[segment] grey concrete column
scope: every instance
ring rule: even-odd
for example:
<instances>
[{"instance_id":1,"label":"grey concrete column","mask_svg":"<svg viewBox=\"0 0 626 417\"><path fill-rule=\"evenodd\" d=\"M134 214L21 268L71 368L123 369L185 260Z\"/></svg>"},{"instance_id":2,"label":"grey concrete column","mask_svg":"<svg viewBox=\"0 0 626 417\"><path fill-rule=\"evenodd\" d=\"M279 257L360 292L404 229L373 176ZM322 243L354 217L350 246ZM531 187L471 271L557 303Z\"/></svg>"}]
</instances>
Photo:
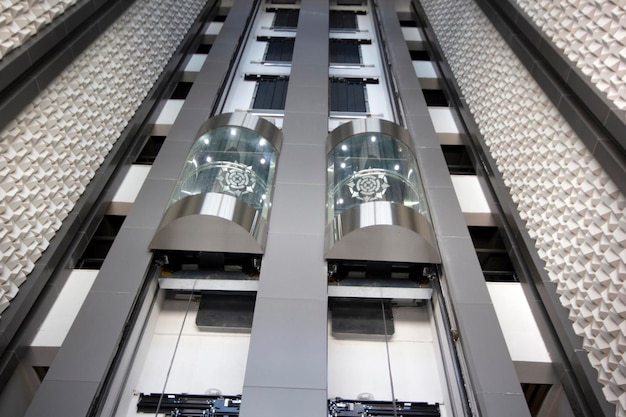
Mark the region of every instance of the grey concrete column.
<instances>
[{"instance_id":1,"label":"grey concrete column","mask_svg":"<svg viewBox=\"0 0 626 417\"><path fill-rule=\"evenodd\" d=\"M261 271L243 392L241 417L267 416L280 417L319 417L327 415L327 277L323 251L325 218L325 141L328 131L328 1L302 0L287 96L283 128L284 140L278 166L267 245Z\"/></svg>"},{"instance_id":2,"label":"grey concrete column","mask_svg":"<svg viewBox=\"0 0 626 417\"><path fill-rule=\"evenodd\" d=\"M214 104L218 99L219 88L226 79L231 61L234 57L252 11L254 0L236 0L190 92L181 112L172 127L163 146L92 287L78 315L26 415L30 417L82 417L87 415L122 341L127 321L146 276L152 257L148 246L158 226L188 152L202 123L209 117Z\"/></svg>"},{"instance_id":3,"label":"grey concrete column","mask_svg":"<svg viewBox=\"0 0 626 417\"><path fill-rule=\"evenodd\" d=\"M481 416L486 417L516 416L526 417L530 414L498 322L468 230L455 193L439 141L429 116L428 109L403 36L393 2L376 1L379 12L381 29L388 54L392 74L398 89L407 128L413 139L442 259L443 281L448 290L447 300L455 319L460 336L459 345L467 366L469 380L473 393L467 393L474 398Z\"/></svg>"}]
</instances>

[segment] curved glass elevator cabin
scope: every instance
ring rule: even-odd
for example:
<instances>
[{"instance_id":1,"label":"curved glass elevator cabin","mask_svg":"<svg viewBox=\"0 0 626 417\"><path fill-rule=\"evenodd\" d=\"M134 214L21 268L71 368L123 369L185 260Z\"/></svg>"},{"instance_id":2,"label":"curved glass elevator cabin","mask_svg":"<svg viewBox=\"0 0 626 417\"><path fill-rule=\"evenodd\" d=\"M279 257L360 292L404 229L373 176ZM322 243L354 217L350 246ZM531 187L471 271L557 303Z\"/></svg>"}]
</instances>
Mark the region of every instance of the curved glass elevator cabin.
<instances>
[{"instance_id":1,"label":"curved glass elevator cabin","mask_svg":"<svg viewBox=\"0 0 626 417\"><path fill-rule=\"evenodd\" d=\"M358 119L341 125L331 132L327 139L327 224L325 248L327 259L343 259L392 262L428 263L440 263L433 230L416 159L411 147L411 140L407 130L394 123L380 119Z\"/></svg>"},{"instance_id":2,"label":"curved glass elevator cabin","mask_svg":"<svg viewBox=\"0 0 626 417\"><path fill-rule=\"evenodd\" d=\"M201 127L196 141L190 151L159 227L150 245L150 249L234 253L263 254L265 245L276 165L282 141L282 133L273 124L262 118L245 113L225 113L211 118Z\"/></svg>"}]
</instances>

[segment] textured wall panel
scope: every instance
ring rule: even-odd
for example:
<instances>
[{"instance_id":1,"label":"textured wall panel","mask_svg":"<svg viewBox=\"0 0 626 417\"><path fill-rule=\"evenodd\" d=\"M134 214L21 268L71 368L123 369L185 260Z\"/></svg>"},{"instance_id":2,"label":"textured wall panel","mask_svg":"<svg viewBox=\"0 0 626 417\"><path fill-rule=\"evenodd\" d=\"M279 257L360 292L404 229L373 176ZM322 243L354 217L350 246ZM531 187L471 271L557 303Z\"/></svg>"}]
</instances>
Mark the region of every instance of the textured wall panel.
<instances>
[{"instance_id":1,"label":"textured wall panel","mask_svg":"<svg viewBox=\"0 0 626 417\"><path fill-rule=\"evenodd\" d=\"M75 4L78 0L0 0L0 60L11 51L21 45L28 39L37 33L43 27L51 22L54 18L63 13L71 6Z\"/></svg>"},{"instance_id":2,"label":"textured wall panel","mask_svg":"<svg viewBox=\"0 0 626 417\"><path fill-rule=\"evenodd\" d=\"M626 2L619 0L516 0L519 6L560 50L613 102L618 109L626 112Z\"/></svg>"},{"instance_id":3,"label":"textured wall panel","mask_svg":"<svg viewBox=\"0 0 626 417\"><path fill-rule=\"evenodd\" d=\"M626 244L626 199L536 83L476 5L470 0L421 0L470 109L505 181L541 257L545 261L548 275L557 285L562 303L569 311L575 332L582 337L591 363L597 370L606 398L617 406L618 416L626 416Z\"/></svg>"},{"instance_id":4,"label":"textured wall panel","mask_svg":"<svg viewBox=\"0 0 626 417\"><path fill-rule=\"evenodd\" d=\"M64 71L0 133L0 251L0 312L6 308L65 218L72 209L108 153L138 108L201 10L204 0L141 0L132 6L77 59Z\"/></svg>"}]
</instances>

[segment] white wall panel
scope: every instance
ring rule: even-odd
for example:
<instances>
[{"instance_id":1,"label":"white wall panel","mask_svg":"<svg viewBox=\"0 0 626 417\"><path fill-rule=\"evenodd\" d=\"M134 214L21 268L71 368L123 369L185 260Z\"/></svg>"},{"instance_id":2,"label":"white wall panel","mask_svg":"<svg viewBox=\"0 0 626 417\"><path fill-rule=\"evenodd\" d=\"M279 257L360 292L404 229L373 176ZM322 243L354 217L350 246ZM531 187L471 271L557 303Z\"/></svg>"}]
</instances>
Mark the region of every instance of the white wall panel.
<instances>
[{"instance_id":1,"label":"white wall panel","mask_svg":"<svg viewBox=\"0 0 626 417\"><path fill-rule=\"evenodd\" d=\"M99 271L95 270L77 269L72 271L61 291L54 304L48 313L31 344L32 347L60 347L77 315Z\"/></svg>"},{"instance_id":2,"label":"white wall panel","mask_svg":"<svg viewBox=\"0 0 626 417\"><path fill-rule=\"evenodd\" d=\"M231 86L232 93L228 96L224 106L223 113L241 110L246 111L251 108L256 86L256 81L246 81L243 79L243 75L237 75Z\"/></svg>"},{"instance_id":3,"label":"white wall panel","mask_svg":"<svg viewBox=\"0 0 626 417\"><path fill-rule=\"evenodd\" d=\"M432 330L427 307L395 307L393 311L394 317L395 333L389 337L389 355L396 399L410 401L443 402L442 380L438 372L437 362L441 360L435 353ZM386 347L384 340L366 340L338 339L331 335L329 323L328 350L328 395L330 399L336 396L353 399L362 393L371 393L376 400L392 400Z\"/></svg>"},{"instance_id":4,"label":"white wall panel","mask_svg":"<svg viewBox=\"0 0 626 417\"><path fill-rule=\"evenodd\" d=\"M115 194L107 210L107 214L120 215L127 215L151 169L151 166L147 165L132 165L123 180Z\"/></svg>"},{"instance_id":5,"label":"white wall panel","mask_svg":"<svg viewBox=\"0 0 626 417\"><path fill-rule=\"evenodd\" d=\"M424 89L440 89L438 77L434 66L432 62L424 61L413 61L413 66L418 77L420 82L421 87Z\"/></svg>"},{"instance_id":6,"label":"white wall panel","mask_svg":"<svg viewBox=\"0 0 626 417\"><path fill-rule=\"evenodd\" d=\"M242 393L245 369L250 340L250 333L211 332L199 330L195 323L199 303L195 301L165 299L154 314L156 322L145 339L148 344L143 357L138 357L131 372L135 377L126 388L129 391L123 394L118 415L139 416L144 414L136 413L136 397L131 393L159 393L163 391L170 393L204 394L208 389L218 389L225 395L238 395Z\"/></svg>"},{"instance_id":7,"label":"white wall panel","mask_svg":"<svg viewBox=\"0 0 626 417\"><path fill-rule=\"evenodd\" d=\"M176 119L184 103L184 100L176 99L170 99L166 101L166 102L155 122L151 134L154 136L167 136L171 127Z\"/></svg>"},{"instance_id":8,"label":"white wall panel","mask_svg":"<svg viewBox=\"0 0 626 417\"><path fill-rule=\"evenodd\" d=\"M221 30L223 26L223 22L210 22L210 23L204 33L206 35L218 35Z\"/></svg>"},{"instance_id":9,"label":"white wall panel","mask_svg":"<svg viewBox=\"0 0 626 417\"><path fill-rule=\"evenodd\" d=\"M437 108L431 107L428 109L436 132L440 140L441 144L462 144L461 133L455 123L451 109L447 108Z\"/></svg>"},{"instance_id":10,"label":"white wall panel","mask_svg":"<svg viewBox=\"0 0 626 417\"><path fill-rule=\"evenodd\" d=\"M513 361L538 362L551 362L551 359L533 316L520 283L500 283L488 282L487 286L510 353Z\"/></svg>"},{"instance_id":11,"label":"white wall panel","mask_svg":"<svg viewBox=\"0 0 626 417\"><path fill-rule=\"evenodd\" d=\"M420 31L417 27L402 27L402 32L406 41L422 41L423 37Z\"/></svg>"},{"instance_id":12,"label":"white wall panel","mask_svg":"<svg viewBox=\"0 0 626 417\"><path fill-rule=\"evenodd\" d=\"M206 60L207 56L206 54L193 54L189 61L185 67L182 74L181 81L188 82L193 82L195 79L202 66Z\"/></svg>"},{"instance_id":13,"label":"white wall panel","mask_svg":"<svg viewBox=\"0 0 626 417\"><path fill-rule=\"evenodd\" d=\"M451 179L462 211L468 224L472 226L495 226L493 215L490 208L477 176L473 175L452 175Z\"/></svg>"}]
</instances>

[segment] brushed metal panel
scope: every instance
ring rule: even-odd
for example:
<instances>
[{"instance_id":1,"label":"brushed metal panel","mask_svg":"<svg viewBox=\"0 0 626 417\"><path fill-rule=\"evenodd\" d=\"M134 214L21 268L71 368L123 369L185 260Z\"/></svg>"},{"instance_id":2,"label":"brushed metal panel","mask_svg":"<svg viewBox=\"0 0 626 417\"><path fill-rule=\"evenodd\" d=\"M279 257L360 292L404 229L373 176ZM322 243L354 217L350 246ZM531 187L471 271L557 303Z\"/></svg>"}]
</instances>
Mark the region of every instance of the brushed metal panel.
<instances>
[{"instance_id":1,"label":"brushed metal panel","mask_svg":"<svg viewBox=\"0 0 626 417\"><path fill-rule=\"evenodd\" d=\"M327 259L346 259L397 262L441 263L432 227L426 218L414 210L401 204L383 201L365 203L354 207L338 215L328 224L326 232L325 252Z\"/></svg>"},{"instance_id":2,"label":"brushed metal panel","mask_svg":"<svg viewBox=\"0 0 626 417\"><path fill-rule=\"evenodd\" d=\"M208 193L189 196L176 202L168 208L155 235L150 244L150 249L245 253L262 254L264 249L267 236L267 223L258 211L244 202L232 196L215 193Z\"/></svg>"}]
</instances>

